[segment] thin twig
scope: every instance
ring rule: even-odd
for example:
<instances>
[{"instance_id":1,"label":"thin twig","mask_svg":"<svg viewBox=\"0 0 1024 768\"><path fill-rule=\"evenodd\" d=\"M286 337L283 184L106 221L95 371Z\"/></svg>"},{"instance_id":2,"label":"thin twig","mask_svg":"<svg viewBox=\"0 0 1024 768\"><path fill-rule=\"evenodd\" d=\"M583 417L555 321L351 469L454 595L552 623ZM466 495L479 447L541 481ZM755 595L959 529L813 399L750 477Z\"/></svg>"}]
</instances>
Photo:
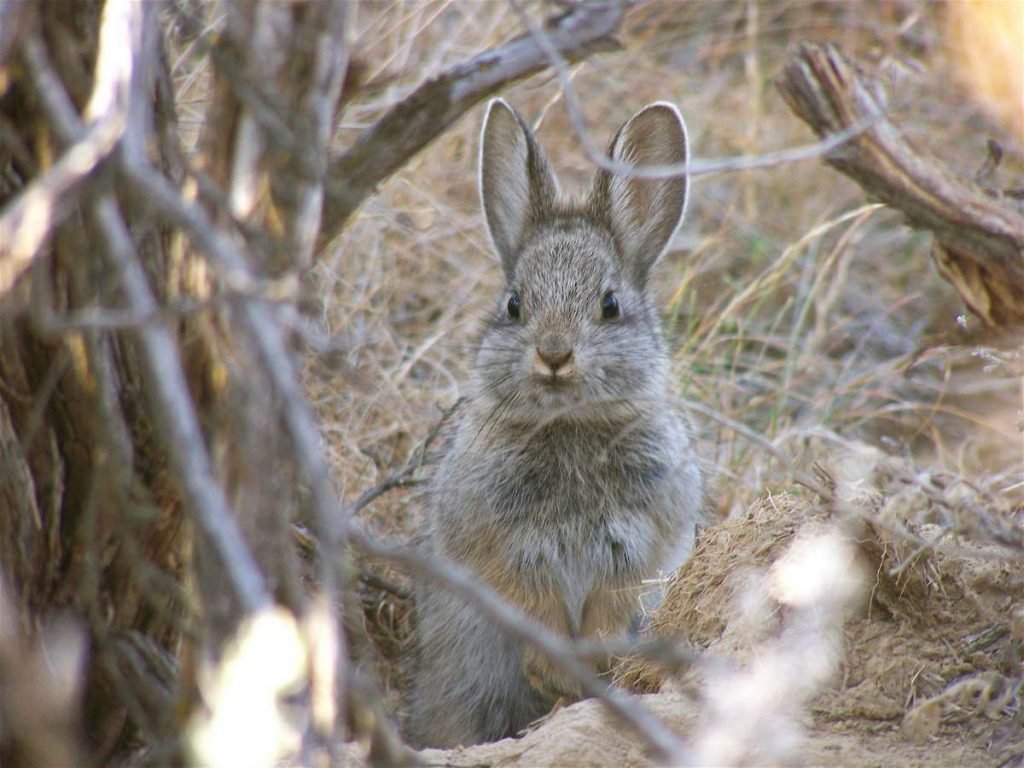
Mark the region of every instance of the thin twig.
<instances>
[{"instance_id":1,"label":"thin twig","mask_svg":"<svg viewBox=\"0 0 1024 768\"><path fill-rule=\"evenodd\" d=\"M411 599L413 593L408 589L400 586L371 572L364 571L359 574L359 580L369 588L388 593L400 600L406 600Z\"/></svg>"},{"instance_id":2,"label":"thin twig","mask_svg":"<svg viewBox=\"0 0 1024 768\"><path fill-rule=\"evenodd\" d=\"M86 195L96 179L96 171L111 156L120 138L123 126L115 120L104 120L91 125L77 142L66 150L52 167L39 176L8 205L0 216L0 294L5 293L31 264L55 228L60 225Z\"/></svg>"},{"instance_id":3,"label":"thin twig","mask_svg":"<svg viewBox=\"0 0 1024 768\"><path fill-rule=\"evenodd\" d=\"M662 179L683 176L698 176L778 166L824 156L862 133L882 117L879 113L873 114L815 144L755 155L702 159L690 159L683 163L640 166L613 160L594 142L587 127L581 103L572 81L572 74L568 64L551 41L550 36L515 0L510 0L510 5L540 47L557 77L564 96L570 121L588 159L597 167L617 175L643 179Z\"/></svg>"},{"instance_id":4,"label":"thin twig","mask_svg":"<svg viewBox=\"0 0 1024 768\"><path fill-rule=\"evenodd\" d=\"M223 28L209 29L204 26L202 17L198 15L185 3L175 2L173 6L175 17L182 25L186 34L192 36L197 53L208 56L218 72L225 77L233 95L280 150L289 154L292 160L304 174L316 175L317 164L310 153L311 146L302 142L288 123L287 116L289 111L284 99L276 90L273 82L257 79L247 72L236 51L229 50L225 42L238 49L246 48L251 43L239 35L232 24L224 24Z\"/></svg>"},{"instance_id":5,"label":"thin twig","mask_svg":"<svg viewBox=\"0 0 1024 768\"><path fill-rule=\"evenodd\" d=\"M312 174L292 162L286 153L275 174L283 176L278 186L287 192L279 197L279 205L285 209L286 239L293 265L307 269L312 262L316 242L320 229L325 177L334 119L348 65L349 53L346 36L349 25L351 5L347 0L314 0L305 4L305 13L298 27L292 33L293 44L288 69L295 81L290 90L296 93L295 106L288 115L298 140L314 155L315 163Z\"/></svg>"},{"instance_id":6,"label":"thin twig","mask_svg":"<svg viewBox=\"0 0 1024 768\"><path fill-rule=\"evenodd\" d=\"M77 134L52 167L38 177L11 202L5 208L0 216L0 295L6 292L30 265L52 232L75 208L95 180L98 168L112 155L124 131L125 117L123 113L111 112L103 115ZM35 33L24 44L24 55L29 73L43 98L44 107L53 104L52 90L61 88L60 81L47 65L41 41ZM77 118L73 109L63 111L62 119Z\"/></svg>"},{"instance_id":7,"label":"thin twig","mask_svg":"<svg viewBox=\"0 0 1024 768\"><path fill-rule=\"evenodd\" d=\"M698 402L692 401L685 401L685 407L689 410L699 413L742 435L777 459L790 474L796 482L812 491L825 501L831 501L835 498L833 492L811 475L795 468L790 460L765 436L745 425L726 416L717 410Z\"/></svg>"}]
</instances>

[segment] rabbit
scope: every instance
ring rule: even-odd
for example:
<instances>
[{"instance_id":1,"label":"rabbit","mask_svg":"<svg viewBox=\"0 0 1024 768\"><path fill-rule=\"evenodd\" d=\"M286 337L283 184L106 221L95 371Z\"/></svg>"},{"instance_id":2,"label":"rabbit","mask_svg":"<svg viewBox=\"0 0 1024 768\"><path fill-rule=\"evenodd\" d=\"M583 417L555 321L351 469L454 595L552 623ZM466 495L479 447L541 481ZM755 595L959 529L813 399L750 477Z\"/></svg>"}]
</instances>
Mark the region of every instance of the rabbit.
<instances>
[{"instance_id":1,"label":"rabbit","mask_svg":"<svg viewBox=\"0 0 1024 768\"><path fill-rule=\"evenodd\" d=\"M649 290L652 269L681 222L687 202L687 177L645 180L598 170L589 197L577 202L563 201L551 166L527 122L502 99L489 103L481 135L479 183L483 212L507 284L481 338L466 399L460 407L448 448L429 485L429 516L424 537L428 549L467 568L535 620L570 638L624 634L638 617L643 580L675 570L688 556L703 509L702 477L684 419L668 404L668 356ZM559 703L581 698L580 685L527 645L506 636L476 609L435 585L423 584L415 591L418 670L414 674L405 735L413 746L453 747L511 737ZM609 147L612 162L642 166L684 163L688 157L687 132L675 106L661 102L649 105L623 124Z\"/></svg>"}]
</instances>

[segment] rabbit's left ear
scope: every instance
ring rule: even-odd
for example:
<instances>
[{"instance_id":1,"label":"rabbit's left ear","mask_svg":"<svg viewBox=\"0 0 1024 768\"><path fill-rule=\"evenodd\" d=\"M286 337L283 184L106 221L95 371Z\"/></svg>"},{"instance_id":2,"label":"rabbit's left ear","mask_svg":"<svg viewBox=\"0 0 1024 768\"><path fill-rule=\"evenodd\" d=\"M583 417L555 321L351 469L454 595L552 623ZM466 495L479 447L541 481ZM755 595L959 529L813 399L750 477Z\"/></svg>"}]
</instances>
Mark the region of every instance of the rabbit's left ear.
<instances>
[{"instance_id":1,"label":"rabbit's left ear","mask_svg":"<svg viewBox=\"0 0 1024 768\"><path fill-rule=\"evenodd\" d=\"M598 172L591 201L597 215L605 221L615 236L624 264L640 285L645 283L649 273L682 221L687 201L689 181L686 176L658 179L635 178L602 170ZM688 158L688 140L684 120L673 104L659 102L647 106L624 124L612 141L608 155L613 162L637 166L665 166L685 163Z\"/></svg>"},{"instance_id":2,"label":"rabbit's left ear","mask_svg":"<svg viewBox=\"0 0 1024 768\"><path fill-rule=\"evenodd\" d=\"M508 280L512 280L519 253L531 227L549 215L555 204L558 188L553 171L533 132L524 119L503 100L494 98L489 104L482 131L480 157L480 194L488 228Z\"/></svg>"}]
</instances>

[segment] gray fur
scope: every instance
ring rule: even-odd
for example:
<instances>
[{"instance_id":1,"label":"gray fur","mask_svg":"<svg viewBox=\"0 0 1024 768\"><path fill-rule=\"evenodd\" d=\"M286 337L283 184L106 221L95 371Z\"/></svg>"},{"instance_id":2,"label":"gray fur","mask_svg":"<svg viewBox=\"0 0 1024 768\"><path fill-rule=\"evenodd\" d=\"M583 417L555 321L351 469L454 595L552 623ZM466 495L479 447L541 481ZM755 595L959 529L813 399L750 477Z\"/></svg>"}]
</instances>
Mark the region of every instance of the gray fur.
<instances>
[{"instance_id":1,"label":"gray fur","mask_svg":"<svg viewBox=\"0 0 1024 768\"><path fill-rule=\"evenodd\" d=\"M534 618L568 637L624 633L639 610L641 581L678 566L687 555L703 505L701 477L684 422L668 404L667 353L647 286L649 272L682 220L687 192L686 179L643 181L598 172L591 195L578 205L558 200L554 173L526 123L504 101L492 101L481 136L481 200L508 285L485 331L475 361L469 394L449 449L433 479L427 539L430 549L464 565ZM414 746L456 746L512 736L559 702L579 698L579 686L531 649L507 638L477 611L432 584L417 589L418 655L407 733ZM618 161L648 165L686 162L686 136L681 117L672 105L654 104L637 113L616 135L608 155ZM613 290L622 315L605 320L601 301ZM520 298L520 318L511 319L506 308L513 290Z\"/></svg>"}]
</instances>

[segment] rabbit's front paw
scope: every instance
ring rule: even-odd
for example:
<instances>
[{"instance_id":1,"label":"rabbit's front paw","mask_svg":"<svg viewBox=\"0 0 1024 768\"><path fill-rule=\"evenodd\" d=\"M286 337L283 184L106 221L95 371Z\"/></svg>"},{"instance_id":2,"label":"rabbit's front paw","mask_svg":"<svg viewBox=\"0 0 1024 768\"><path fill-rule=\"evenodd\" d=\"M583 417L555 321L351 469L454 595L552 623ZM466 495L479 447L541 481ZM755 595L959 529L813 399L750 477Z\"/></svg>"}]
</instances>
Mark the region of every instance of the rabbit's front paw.
<instances>
[{"instance_id":1,"label":"rabbit's front paw","mask_svg":"<svg viewBox=\"0 0 1024 768\"><path fill-rule=\"evenodd\" d=\"M553 702L569 703L579 700L583 694L580 684L575 678L559 668L533 648L527 648L524 652L522 661L524 673L530 685L549 701Z\"/></svg>"}]
</instances>

